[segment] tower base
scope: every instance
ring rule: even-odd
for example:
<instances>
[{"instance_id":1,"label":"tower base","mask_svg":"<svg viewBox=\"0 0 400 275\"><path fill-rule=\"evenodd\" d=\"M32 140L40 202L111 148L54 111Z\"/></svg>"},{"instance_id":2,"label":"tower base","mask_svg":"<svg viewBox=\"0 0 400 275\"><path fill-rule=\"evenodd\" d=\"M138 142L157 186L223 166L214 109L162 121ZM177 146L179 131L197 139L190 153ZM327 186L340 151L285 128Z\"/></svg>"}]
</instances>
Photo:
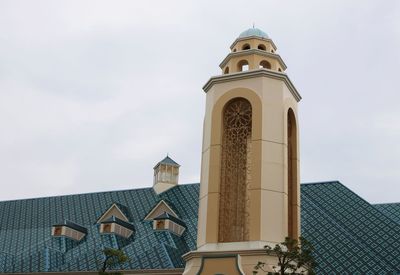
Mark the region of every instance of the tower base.
<instances>
[{"instance_id":1,"label":"tower base","mask_svg":"<svg viewBox=\"0 0 400 275\"><path fill-rule=\"evenodd\" d=\"M272 267L277 265L277 258L273 256L268 256L264 249L252 249L254 250L232 251L192 251L184 255L183 257L186 262L185 270L182 275L252 275L258 262L265 262L266 264L264 269L268 271L273 271Z\"/></svg>"}]
</instances>

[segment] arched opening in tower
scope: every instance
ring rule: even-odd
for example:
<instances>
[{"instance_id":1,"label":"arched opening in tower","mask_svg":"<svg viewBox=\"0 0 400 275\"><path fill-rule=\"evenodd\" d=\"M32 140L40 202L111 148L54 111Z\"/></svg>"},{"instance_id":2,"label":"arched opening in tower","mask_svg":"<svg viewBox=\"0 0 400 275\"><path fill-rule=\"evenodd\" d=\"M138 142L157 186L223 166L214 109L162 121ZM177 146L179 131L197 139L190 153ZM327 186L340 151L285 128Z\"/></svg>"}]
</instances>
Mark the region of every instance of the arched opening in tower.
<instances>
[{"instance_id":1,"label":"arched opening in tower","mask_svg":"<svg viewBox=\"0 0 400 275\"><path fill-rule=\"evenodd\" d=\"M298 231L299 221L298 204L299 206L298 198L299 194L298 185L298 167L297 144L297 125L294 113L292 109L289 109L287 116L287 139L288 143L287 152L288 168L287 166L288 184L288 237L294 239L298 239Z\"/></svg>"},{"instance_id":2,"label":"arched opening in tower","mask_svg":"<svg viewBox=\"0 0 400 275\"><path fill-rule=\"evenodd\" d=\"M250 102L243 98L234 98L225 105L223 112L223 124L220 186L219 219L219 232L218 236L219 242L232 242L245 241L249 239L249 191L251 167L251 145L252 123L252 108Z\"/></svg>"}]
</instances>

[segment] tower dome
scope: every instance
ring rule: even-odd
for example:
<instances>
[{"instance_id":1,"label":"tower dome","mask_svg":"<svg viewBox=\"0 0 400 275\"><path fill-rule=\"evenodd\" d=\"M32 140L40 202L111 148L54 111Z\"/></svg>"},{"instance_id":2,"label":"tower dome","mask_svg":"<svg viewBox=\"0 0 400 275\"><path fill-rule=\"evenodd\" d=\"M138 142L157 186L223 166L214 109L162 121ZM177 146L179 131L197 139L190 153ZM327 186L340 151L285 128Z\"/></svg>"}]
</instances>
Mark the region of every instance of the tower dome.
<instances>
[{"instance_id":1,"label":"tower dome","mask_svg":"<svg viewBox=\"0 0 400 275\"><path fill-rule=\"evenodd\" d=\"M238 36L230 47L231 51L221 63L220 67L222 70L222 74L229 74L247 71L252 71L262 69L271 70L280 73L284 73L286 66L280 55L276 53L277 48L273 42L265 32L260 29L253 27L244 31Z\"/></svg>"},{"instance_id":2,"label":"tower dome","mask_svg":"<svg viewBox=\"0 0 400 275\"><path fill-rule=\"evenodd\" d=\"M257 28L255 28L253 27L246 30L241 33L238 38L243 38L255 36L257 37L264 38L268 39L269 38L267 34L263 31Z\"/></svg>"}]
</instances>

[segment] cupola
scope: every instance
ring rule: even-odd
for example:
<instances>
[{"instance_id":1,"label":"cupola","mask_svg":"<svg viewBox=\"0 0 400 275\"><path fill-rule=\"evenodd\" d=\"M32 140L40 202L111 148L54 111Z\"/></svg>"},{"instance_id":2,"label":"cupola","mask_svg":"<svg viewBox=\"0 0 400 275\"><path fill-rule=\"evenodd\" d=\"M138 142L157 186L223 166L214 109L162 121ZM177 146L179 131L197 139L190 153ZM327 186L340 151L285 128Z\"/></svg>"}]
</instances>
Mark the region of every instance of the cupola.
<instances>
[{"instance_id":1,"label":"cupola","mask_svg":"<svg viewBox=\"0 0 400 275\"><path fill-rule=\"evenodd\" d=\"M286 70L286 66L282 59L276 52L277 48L273 42L265 32L257 28L253 27L242 32L230 47L231 51L219 66L224 74L236 73L246 71L265 69L282 73Z\"/></svg>"},{"instance_id":2,"label":"cupola","mask_svg":"<svg viewBox=\"0 0 400 275\"><path fill-rule=\"evenodd\" d=\"M179 170L180 165L173 160L167 155L164 159L157 163L154 168L154 176L153 187L154 191L158 194L162 193L177 185L178 184Z\"/></svg>"}]
</instances>

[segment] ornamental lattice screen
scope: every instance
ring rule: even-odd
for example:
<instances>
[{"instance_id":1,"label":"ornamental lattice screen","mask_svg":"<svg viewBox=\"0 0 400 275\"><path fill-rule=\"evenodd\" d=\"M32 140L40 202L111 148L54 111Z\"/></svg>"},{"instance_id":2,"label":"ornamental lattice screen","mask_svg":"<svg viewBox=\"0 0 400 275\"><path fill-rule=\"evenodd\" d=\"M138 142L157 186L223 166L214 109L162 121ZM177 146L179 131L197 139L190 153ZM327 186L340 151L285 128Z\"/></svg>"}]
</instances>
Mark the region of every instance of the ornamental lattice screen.
<instances>
[{"instance_id":1,"label":"ornamental lattice screen","mask_svg":"<svg viewBox=\"0 0 400 275\"><path fill-rule=\"evenodd\" d=\"M249 196L248 191L251 180L251 144L252 122L252 108L250 102L243 98L237 98L228 102L225 107L223 113L223 126L222 149L221 167L220 190L219 217L219 242L232 242L245 241L249 239Z\"/></svg>"}]
</instances>

